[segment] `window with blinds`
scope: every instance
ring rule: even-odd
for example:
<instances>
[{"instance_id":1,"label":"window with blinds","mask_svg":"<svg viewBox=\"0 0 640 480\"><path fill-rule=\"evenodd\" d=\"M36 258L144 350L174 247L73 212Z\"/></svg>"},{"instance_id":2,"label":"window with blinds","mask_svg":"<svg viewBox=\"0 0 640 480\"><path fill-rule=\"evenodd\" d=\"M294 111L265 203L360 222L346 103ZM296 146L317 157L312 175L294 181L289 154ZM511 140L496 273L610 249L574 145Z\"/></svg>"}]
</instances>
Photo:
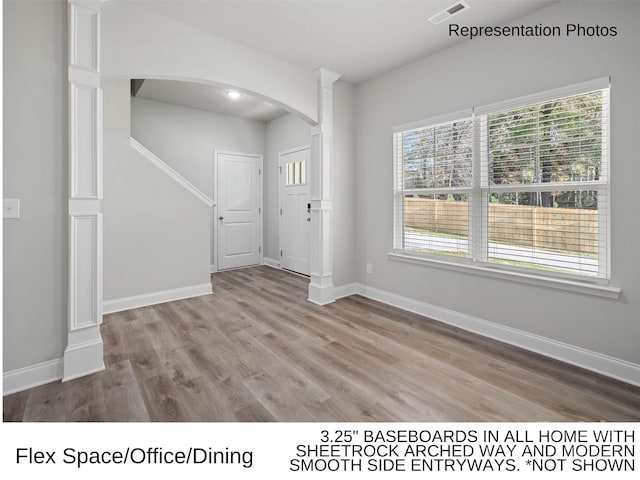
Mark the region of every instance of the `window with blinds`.
<instances>
[{"instance_id":1,"label":"window with blinds","mask_svg":"<svg viewBox=\"0 0 640 480\"><path fill-rule=\"evenodd\" d=\"M394 134L396 165L396 204L402 213L401 230L397 236L397 243L403 250L465 257L469 256L469 197L472 187L473 119L469 117L413 129L399 131Z\"/></svg>"},{"instance_id":2,"label":"window with blinds","mask_svg":"<svg viewBox=\"0 0 640 480\"><path fill-rule=\"evenodd\" d=\"M609 93L608 78L549 92L474 109L471 115L456 114L444 120L427 121L394 129L395 196L394 221L394 250L413 255L444 255L464 258L476 264L554 276L609 278L608 242L609 152Z\"/></svg>"}]
</instances>

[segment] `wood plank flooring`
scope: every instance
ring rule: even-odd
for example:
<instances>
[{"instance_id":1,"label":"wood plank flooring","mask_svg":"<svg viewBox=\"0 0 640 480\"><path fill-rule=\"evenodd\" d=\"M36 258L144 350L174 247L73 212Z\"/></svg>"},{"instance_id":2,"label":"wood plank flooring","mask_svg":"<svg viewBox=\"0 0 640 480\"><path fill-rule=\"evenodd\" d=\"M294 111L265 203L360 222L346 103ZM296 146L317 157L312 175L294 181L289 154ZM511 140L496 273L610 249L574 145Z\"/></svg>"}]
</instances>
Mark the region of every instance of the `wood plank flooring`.
<instances>
[{"instance_id":1,"label":"wood plank flooring","mask_svg":"<svg viewBox=\"0 0 640 480\"><path fill-rule=\"evenodd\" d=\"M213 274L215 294L107 315L102 325L107 371L65 383L55 382L3 398L4 421L464 421L640 421L640 389L358 296L352 296L323 307L307 302L307 279L265 266Z\"/></svg>"}]
</instances>

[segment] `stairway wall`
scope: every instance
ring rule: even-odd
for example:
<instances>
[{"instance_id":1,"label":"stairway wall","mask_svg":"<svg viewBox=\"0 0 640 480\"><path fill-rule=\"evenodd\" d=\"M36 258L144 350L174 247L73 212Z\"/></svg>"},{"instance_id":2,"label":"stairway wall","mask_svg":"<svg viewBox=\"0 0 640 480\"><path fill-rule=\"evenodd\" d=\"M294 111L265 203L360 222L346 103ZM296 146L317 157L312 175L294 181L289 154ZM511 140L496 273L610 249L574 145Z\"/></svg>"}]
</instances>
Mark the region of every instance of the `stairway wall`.
<instances>
[{"instance_id":1,"label":"stairway wall","mask_svg":"<svg viewBox=\"0 0 640 480\"><path fill-rule=\"evenodd\" d=\"M211 209L180 185L161 171L130 146L130 80L111 80L103 83L104 97L104 301L108 302L129 297L152 296L158 292L179 291L210 283L209 268L209 221Z\"/></svg>"}]
</instances>

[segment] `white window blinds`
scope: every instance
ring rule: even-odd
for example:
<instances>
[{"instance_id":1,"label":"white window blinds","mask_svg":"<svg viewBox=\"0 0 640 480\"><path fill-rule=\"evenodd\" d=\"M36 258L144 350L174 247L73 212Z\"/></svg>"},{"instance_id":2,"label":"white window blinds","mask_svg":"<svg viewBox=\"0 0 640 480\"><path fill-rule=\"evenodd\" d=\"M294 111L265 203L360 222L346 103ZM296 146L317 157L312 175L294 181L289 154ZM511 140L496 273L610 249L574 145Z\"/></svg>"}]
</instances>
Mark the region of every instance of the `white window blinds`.
<instances>
[{"instance_id":1,"label":"white window blinds","mask_svg":"<svg viewBox=\"0 0 640 480\"><path fill-rule=\"evenodd\" d=\"M395 249L420 255L445 255L463 257L494 267L521 270L555 276L609 278L608 238L609 158L609 91L608 80L591 83L481 108L472 116L434 124L423 122L423 126L396 130L394 134L395 182Z\"/></svg>"},{"instance_id":2,"label":"white window blinds","mask_svg":"<svg viewBox=\"0 0 640 480\"><path fill-rule=\"evenodd\" d=\"M468 212L469 196L472 187L473 121L468 117L408 130L399 131L394 134L396 181L395 193L397 210L402 213L400 230L396 231L396 238L402 249L416 252L463 256L468 256L469 230Z\"/></svg>"}]
</instances>

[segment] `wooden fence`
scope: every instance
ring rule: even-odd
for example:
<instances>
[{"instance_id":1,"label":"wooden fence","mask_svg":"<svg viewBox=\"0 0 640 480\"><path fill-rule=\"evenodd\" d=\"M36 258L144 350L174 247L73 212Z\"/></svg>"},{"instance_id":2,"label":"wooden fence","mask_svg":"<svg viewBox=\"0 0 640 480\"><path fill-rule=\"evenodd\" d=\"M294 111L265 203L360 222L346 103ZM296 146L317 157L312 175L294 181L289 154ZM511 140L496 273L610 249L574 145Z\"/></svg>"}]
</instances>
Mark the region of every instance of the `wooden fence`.
<instances>
[{"instance_id":1,"label":"wooden fence","mask_svg":"<svg viewBox=\"0 0 640 480\"><path fill-rule=\"evenodd\" d=\"M580 209L552 208L511 205L489 204L489 240L493 242L503 242L511 244L530 246L534 248L593 254L598 254L598 212L594 210ZM468 236L468 214L468 206L465 202L427 199L417 198L405 198L404 208L405 226L447 234Z\"/></svg>"}]
</instances>

